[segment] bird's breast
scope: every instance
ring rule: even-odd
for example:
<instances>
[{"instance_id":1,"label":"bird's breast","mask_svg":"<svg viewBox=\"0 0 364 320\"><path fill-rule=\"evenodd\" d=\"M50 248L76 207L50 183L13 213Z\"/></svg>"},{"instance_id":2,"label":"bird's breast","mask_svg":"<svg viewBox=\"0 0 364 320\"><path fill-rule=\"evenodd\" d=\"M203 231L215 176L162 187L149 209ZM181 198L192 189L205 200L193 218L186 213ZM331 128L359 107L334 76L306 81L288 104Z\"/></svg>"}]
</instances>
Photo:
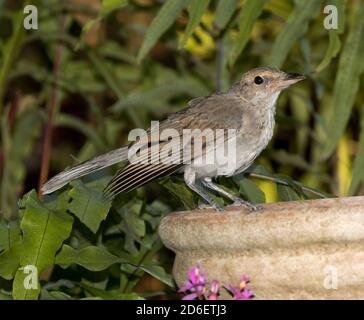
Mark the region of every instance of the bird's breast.
<instances>
[{"instance_id":1,"label":"bird's breast","mask_svg":"<svg viewBox=\"0 0 364 320\"><path fill-rule=\"evenodd\" d=\"M272 137L274 131L275 121L274 117L275 113L273 109L272 112L268 112L257 117L252 118L250 122L245 122L245 128L244 125L237 135L236 146L236 151L237 167L236 171L243 171L250 166L257 156L266 148Z\"/></svg>"}]
</instances>

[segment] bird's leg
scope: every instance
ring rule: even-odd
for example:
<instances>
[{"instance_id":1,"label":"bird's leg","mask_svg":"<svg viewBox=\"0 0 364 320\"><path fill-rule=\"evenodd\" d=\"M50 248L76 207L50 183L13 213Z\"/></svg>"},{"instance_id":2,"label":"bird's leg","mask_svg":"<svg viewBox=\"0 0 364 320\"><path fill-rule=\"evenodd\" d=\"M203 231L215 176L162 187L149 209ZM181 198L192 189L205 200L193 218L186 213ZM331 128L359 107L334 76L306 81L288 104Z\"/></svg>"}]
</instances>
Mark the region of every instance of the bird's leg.
<instances>
[{"instance_id":1,"label":"bird's leg","mask_svg":"<svg viewBox=\"0 0 364 320\"><path fill-rule=\"evenodd\" d=\"M207 177L206 177L202 179L202 181L203 185L212 190L213 190L223 196L233 201L233 205L243 205L254 211L259 209L259 206L256 206L240 198L229 193L219 186L217 184L213 183L211 178Z\"/></svg>"},{"instance_id":2,"label":"bird's leg","mask_svg":"<svg viewBox=\"0 0 364 320\"><path fill-rule=\"evenodd\" d=\"M219 205L209 194L201 184L195 179L195 175L190 172L186 170L184 178L187 185L187 186L195 192L201 197L209 204L217 210L217 211L222 212L224 211L224 208Z\"/></svg>"},{"instance_id":3,"label":"bird's leg","mask_svg":"<svg viewBox=\"0 0 364 320\"><path fill-rule=\"evenodd\" d=\"M217 210L217 211L222 212L224 211L224 208L219 205L206 191L202 185L201 186L198 182L194 182L196 183L190 184L188 183L187 185L200 196L209 204Z\"/></svg>"}]
</instances>

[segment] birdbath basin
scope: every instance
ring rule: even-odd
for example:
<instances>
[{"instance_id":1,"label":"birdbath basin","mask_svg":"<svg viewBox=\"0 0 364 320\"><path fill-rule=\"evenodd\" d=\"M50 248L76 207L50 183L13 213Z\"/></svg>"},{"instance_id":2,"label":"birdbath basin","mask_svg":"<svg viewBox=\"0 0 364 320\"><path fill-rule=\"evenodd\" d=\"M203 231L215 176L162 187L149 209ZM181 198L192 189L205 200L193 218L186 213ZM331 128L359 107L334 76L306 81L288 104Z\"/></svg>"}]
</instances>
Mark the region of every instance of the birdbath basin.
<instances>
[{"instance_id":1,"label":"birdbath basin","mask_svg":"<svg viewBox=\"0 0 364 320\"><path fill-rule=\"evenodd\" d=\"M240 277L245 274L251 278L251 286L257 299L364 299L364 196L333 199L326 199L276 203L262 205L263 209L256 212L249 211L243 207L230 207L223 214L210 209L173 213L163 219L159 228L160 236L166 247L174 251L176 255L173 268L173 275L179 288L187 281L188 269L199 264L209 279L215 279L223 283L238 285Z\"/></svg>"}]
</instances>

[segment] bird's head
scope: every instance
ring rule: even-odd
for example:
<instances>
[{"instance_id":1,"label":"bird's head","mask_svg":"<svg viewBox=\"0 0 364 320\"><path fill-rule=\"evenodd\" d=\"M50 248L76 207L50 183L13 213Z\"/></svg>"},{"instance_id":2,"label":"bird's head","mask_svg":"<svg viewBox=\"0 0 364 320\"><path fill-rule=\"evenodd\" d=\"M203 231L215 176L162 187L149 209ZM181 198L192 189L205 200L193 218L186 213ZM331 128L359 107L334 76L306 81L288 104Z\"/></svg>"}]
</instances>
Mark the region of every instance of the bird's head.
<instances>
[{"instance_id":1,"label":"bird's head","mask_svg":"<svg viewBox=\"0 0 364 320\"><path fill-rule=\"evenodd\" d=\"M244 98L250 100L261 99L278 98L279 93L291 85L296 83L306 78L302 75L297 73L287 73L274 68L264 67L253 69L243 74L241 79L239 83L239 90Z\"/></svg>"}]
</instances>

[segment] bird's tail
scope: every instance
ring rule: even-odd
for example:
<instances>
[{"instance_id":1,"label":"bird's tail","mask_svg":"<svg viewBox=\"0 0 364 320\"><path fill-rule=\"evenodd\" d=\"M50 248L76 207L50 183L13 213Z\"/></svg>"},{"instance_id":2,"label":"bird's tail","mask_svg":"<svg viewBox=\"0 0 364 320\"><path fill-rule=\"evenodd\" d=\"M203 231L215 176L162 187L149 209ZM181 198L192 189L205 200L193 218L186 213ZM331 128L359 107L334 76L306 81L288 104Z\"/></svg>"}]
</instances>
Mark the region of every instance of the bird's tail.
<instances>
[{"instance_id":1,"label":"bird's tail","mask_svg":"<svg viewBox=\"0 0 364 320\"><path fill-rule=\"evenodd\" d=\"M53 192L61 188L65 185L71 181L79 178L83 176L102 169L115 164L119 162L127 160L128 156L128 147L124 147L117 149L96 157L92 159L70 168L58 174L44 184L41 189L42 194L48 194Z\"/></svg>"}]
</instances>

